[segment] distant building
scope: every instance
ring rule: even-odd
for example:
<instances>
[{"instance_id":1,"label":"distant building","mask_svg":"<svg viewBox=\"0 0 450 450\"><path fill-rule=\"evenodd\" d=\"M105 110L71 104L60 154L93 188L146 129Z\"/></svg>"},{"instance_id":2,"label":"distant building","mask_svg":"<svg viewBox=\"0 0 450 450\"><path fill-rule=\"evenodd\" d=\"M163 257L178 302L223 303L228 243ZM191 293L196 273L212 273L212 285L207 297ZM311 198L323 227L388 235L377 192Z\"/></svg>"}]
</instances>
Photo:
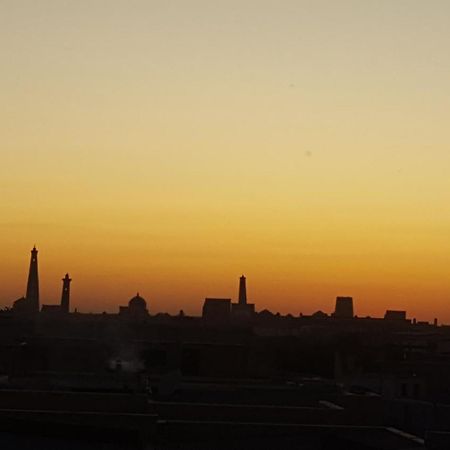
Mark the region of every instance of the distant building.
<instances>
[{"instance_id":1,"label":"distant building","mask_svg":"<svg viewBox=\"0 0 450 450\"><path fill-rule=\"evenodd\" d=\"M231 308L231 299L211 298L205 298L202 313L202 318L208 322L221 323L226 323L230 320Z\"/></svg>"},{"instance_id":2,"label":"distant building","mask_svg":"<svg viewBox=\"0 0 450 450\"><path fill-rule=\"evenodd\" d=\"M147 303L144 298L137 293L128 303L128 306L119 306L119 315L129 318L136 319L145 318L149 315L147 307Z\"/></svg>"},{"instance_id":3,"label":"distant building","mask_svg":"<svg viewBox=\"0 0 450 450\"><path fill-rule=\"evenodd\" d=\"M398 310L387 310L384 316L384 319L389 320L396 320L405 321L406 319L406 311Z\"/></svg>"},{"instance_id":4,"label":"distant building","mask_svg":"<svg viewBox=\"0 0 450 450\"><path fill-rule=\"evenodd\" d=\"M41 312L46 315L50 315L48 314L54 315L58 315L58 316L62 313L61 306L57 304L43 304L42 307Z\"/></svg>"},{"instance_id":5,"label":"distant building","mask_svg":"<svg viewBox=\"0 0 450 450\"><path fill-rule=\"evenodd\" d=\"M39 288L38 265L38 261L37 257L38 251L35 246L31 251L31 255L28 278L27 285L26 296L19 299L14 302L13 307L13 311L19 313L27 313L27 314L39 312Z\"/></svg>"},{"instance_id":6,"label":"distant building","mask_svg":"<svg viewBox=\"0 0 450 450\"><path fill-rule=\"evenodd\" d=\"M270 320L274 318L275 316L272 312L267 309L265 309L257 313L259 319L268 320Z\"/></svg>"},{"instance_id":7,"label":"distant building","mask_svg":"<svg viewBox=\"0 0 450 450\"><path fill-rule=\"evenodd\" d=\"M233 319L243 321L241 320L247 321L254 317L255 309L255 305L251 303L247 303L246 278L243 274L240 278L239 287L239 295L237 303L232 303L231 307L231 311Z\"/></svg>"},{"instance_id":8,"label":"distant building","mask_svg":"<svg viewBox=\"0 0 450 450\"><path fill-rule=\"evenodd\" d=\"M46 314L68 314L70 306L70 287L71 279L67 272L65 276L62 280L63 284L62 288L61 299L60 305L42 305L42 312Z\"/></svg>"},{"instance_id":9,"label":"distant building","mask_svg":"<svg viewBox=\"0 0 450 450\"><path fill-rule=\"evenodd\" d=\"M246 279L244 275L243 274L240 278L239 289L239 299L238 297L239 304L243 305L247 304L247 300L246 283Z\"/></svg>"},{"instance_id":10,"label":"distant building","mask_svg":"<svg viewBox=\"0 0 450 450\"><path fill-rule=\"evenodd\" d=\"M353 298L351 297L337 297L336 299L336 303L335 308L334 317L341 318L353 318L354 314L353 305Z\"/></svg>"},{"instance_id":11,"label":"distant building","mask_svg":"<svg viewBox=\"0 0 450 450\"><path fill-rule=\"evenodd\" d=\"M62 279L63 283L63 285L61 297L61 308L62 312L67 313L69 313L70 309L70 284L72 280L71 279L68 273L66 273L65 277Z\"/></svg>"}]
</instances>

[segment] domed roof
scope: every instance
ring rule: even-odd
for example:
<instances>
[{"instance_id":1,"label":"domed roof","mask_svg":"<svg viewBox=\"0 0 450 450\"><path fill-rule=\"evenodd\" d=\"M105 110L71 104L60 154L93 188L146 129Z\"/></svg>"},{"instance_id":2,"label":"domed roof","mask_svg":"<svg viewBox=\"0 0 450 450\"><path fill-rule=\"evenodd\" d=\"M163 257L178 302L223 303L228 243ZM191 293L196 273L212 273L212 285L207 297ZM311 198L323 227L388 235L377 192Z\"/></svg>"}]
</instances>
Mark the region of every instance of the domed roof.
<instances>
[{"instance_id":1,"label":"domed roof","mask_svg":"<svg viewBox=\"0 0 450 450\"><path fill-rule=\"evenodd\" d=\"M129 306L136 307L141 307L146 308L147 304L144 298L139 295L139 293L137 293L137 295L132 298L129 302Z\"/></svg>"}]
</instances>

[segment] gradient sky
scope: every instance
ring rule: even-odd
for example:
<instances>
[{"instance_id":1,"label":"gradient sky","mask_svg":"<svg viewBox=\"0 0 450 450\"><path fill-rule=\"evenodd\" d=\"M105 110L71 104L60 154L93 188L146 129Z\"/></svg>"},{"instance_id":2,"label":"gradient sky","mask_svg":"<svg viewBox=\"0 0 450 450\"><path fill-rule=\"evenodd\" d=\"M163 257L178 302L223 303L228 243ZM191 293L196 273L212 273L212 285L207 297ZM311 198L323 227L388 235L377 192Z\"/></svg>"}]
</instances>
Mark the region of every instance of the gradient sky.
<instances>
[{"instance_id":1,"label":"gradient sky","mask_svg":"<svg viewBox=\"0 0 450 450\"><path fill-rule=\"evenodd\" d=\"M325 1L196 1L0 0L0 305L8 305L24 294L31 246L39 247L42 303L59 301L62 277L67 270L73 278L72 304L83 311L115 311L138 291L148 300L151 311L199 313L205 295L236 298L240 273L247 274L249 297L261 309L297 314L323 310L331 313L336 295L353 295L357 315L382 316L387 308L408 310L408 316L450 323L450 34L448 1L385 0Z\"/></svg>"}]
</instances>

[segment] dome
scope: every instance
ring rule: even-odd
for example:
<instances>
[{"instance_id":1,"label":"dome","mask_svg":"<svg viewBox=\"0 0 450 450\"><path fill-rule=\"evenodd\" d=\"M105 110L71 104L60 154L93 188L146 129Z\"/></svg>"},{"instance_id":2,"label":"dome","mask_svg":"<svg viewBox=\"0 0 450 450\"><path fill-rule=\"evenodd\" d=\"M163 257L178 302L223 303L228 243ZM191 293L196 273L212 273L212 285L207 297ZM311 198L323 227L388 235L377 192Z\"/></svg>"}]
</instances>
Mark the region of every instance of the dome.
<instances>
[{"instance_id":1,"label":"dome","mask_svg":"<svg viewBox=\"0 0 450 450\"><path fill-rule=\"evenodd\" d=\"M137 293L138 294L129 301L129 307L137 308L141 308L145 309L147 307L147 303L144 298L143 298Z\"/></svg>"}]
</instances>

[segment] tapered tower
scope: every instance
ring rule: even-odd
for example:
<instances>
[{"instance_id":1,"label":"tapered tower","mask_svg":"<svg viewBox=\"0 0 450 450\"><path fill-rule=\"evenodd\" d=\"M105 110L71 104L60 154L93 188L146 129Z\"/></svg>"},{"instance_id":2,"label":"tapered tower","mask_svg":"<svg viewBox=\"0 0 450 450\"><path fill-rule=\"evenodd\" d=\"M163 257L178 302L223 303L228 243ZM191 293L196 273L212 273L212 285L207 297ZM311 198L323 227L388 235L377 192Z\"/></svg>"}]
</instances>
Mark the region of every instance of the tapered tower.
<instances>
[{"instance_id":1,"label":"tapered tower","mask_svg":"<svg viewBox=\"0 0 450 450\"><path fill-rule=\"evenodd\" d=\"M247 323L254 318L255 306L253 303L247 303L246 278L243 274L239 281L239 295L237 303L232 303L231 308L231 316L233 320L242 323Z\"/></svg>"},{"instance_id":2,"label":"tapered tower","mask_svg":"<svg viewBox=\"0 0 450 450\"><path fill-rule=\"evenodd\" d=\"M65 277L62 279L63 283L61 298L61 311L65 313L69 313L70 309L70 284L72 280L71 279L68 273L66 273Z\"/></svg>"},{"instance_id":3,"label":"tapered tower","mask_svg":"<svg viewBox=\"0 0 450 450\"><path fill-rule=\"evenodd\" d=\"M38 252L35 245L31 251L31 255L29 271L27 286L26 297L26 301L28 306L29 312L39 312L39 289L38 266L38 261L37 256Z\"/></svg>"},{"instance_id":4,"label":"tapered tower","mask_svg":"<svg viewBox=\"0 0 450 450\"><path fill-rule=\"evenodd\" d=\"M246 282L246 279L244 275L243 274L240 278L239 289L239 298L238 300L239 304L243 305L247 304Z\"/></svg>"}]
</instances>

